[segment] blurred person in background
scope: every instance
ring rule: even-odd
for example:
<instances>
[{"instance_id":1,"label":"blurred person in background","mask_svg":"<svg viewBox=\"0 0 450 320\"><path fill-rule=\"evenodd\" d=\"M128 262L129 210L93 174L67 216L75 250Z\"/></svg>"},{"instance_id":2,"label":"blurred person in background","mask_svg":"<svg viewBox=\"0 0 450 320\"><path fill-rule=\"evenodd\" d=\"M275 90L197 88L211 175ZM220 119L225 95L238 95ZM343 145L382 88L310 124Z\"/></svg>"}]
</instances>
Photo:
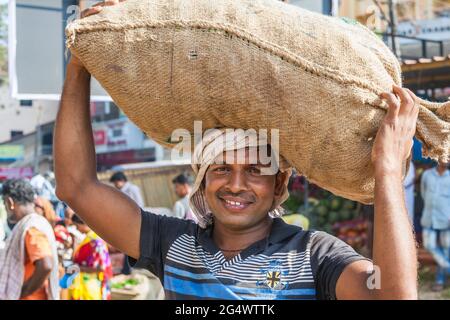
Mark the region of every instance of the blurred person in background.
<instances>
[{"instance_id":1,"label":"blurred person in background","mask_svg":"<svg viewBox=\"0 0 450 320\"><path fill-rule=\"evenodd\" d=\"M75 224L73 223L72 218L75 214L75 212L68 205L65 210L64 217L64 225L71 236L72 236L74 244L73 245L74 248L77 248L85 238L85 234L79 231Z\"/></svg>"},{"instance_id":2,"label":"blurred person in background","mask_svg":"<svg viewBox=\"0 0 450 320\"><path fill-rule=\"evenodd\" d=\"M72 259L74 248L74 244L72 235L69 232L65 226L61 225L57 225L54 229L55 236L57 243L57 249L59 260L63 265L62 261L69 261Z\"/></svg>"},{"instance_id":3,"label":"blurred person in background","mask_svg":"<svg viewBox=\"0 0 450 320\"><path fill-rule=\"evenodd\" d=\"M65 274L65 267L72 264L73 248L73 238L64 225L59 224L54 227L54 230L56 241L58 257L59 278L62 279ZM60 296L61 300L69 300L69 291L65 286L60 288Z\"/></svg>"},{"instance_id":4,"label":"blurred person in background","mask_svg":"<svg viewBox=\"0 0 450 320\"><path fill-rule=\"evenodd\" d=\"M144 203L141 192L138 186L135 185L128 181L127 177L126 176L123 172L116 172L111 176L110 181L110 182L114 184L115 188L119 190L125 194L137 203L138 206L142 208L144 207Z\"/></svg>"},{"instance_id":5,"label":"blurred person in background","mask_svg":"<svg viewBox=\"0 0 450 320\"><path fill-rule=\"evenodd\" d=\"M423 174L421 180L421 195L424 202L424 207L421 220L422 230L423 245L432 255L438 266L435 283L432 288L435 292L443 290L445 283L446 275L450 273L450 172L448 169L448 164L440 161L436 167L426 170Z\"/></svg>"},{"instance_id":6,"label":"blurred person in background","mask_svg":"<svg viewBox=\"0 0 450 320\"><path fill-rule=\"evenodd\" d=\"M4 206L3 201L0 201L0 250L4 248L5 244L5 240L7 235L7 222L6 224L7 215L6 210ZM0 189L0 194L1 192L1 187Z\"/></svg>"},{"instance_id":7,"label":"blurred person in background","mask_svg":"<svg viewBox=\"0 0 450 320\"><path fill-rule=\"evenodd\" d=\"M189 183L188 179L185 175L181 174L176 176L172 181L176 195L180 198L175 204L173 208L173 216L182 219L191 220L197 223L198 221L194 214L193 214L191 209L189 205L189 195L191 191L191 187Z\"/></svg>"},{"instance_id":8,"label":"blurred person in background","mask_svg":"<svg viewBox=\"0 0 450 320\"><path fill-rule=\"evenodd\" d=\"M12 228L12 232L7 240L5 249L0 251L0 300L14 300L18 299L27 300L59 300L58 267L58 260L55 239L52 227L44 217L36 213L34 202L35 196L34 191L30 183L24 180L13 179L6 182L2 189L2 197L7 213L7 219Z\"/></svg>"},{"instance_id":9,"label":"blurred person in background","mask_svg":"<svg viewBox=\"0 0 450 320\"><path fill-rule=\"evenodd\" d=\"M56 214L56 213L51 202L47 199L43 197L39 196L37 196L34 201L35 207L35 211L36 213L41 215L55 228L56 224L60 219Z\"/></svg>"},{"instance_id":10,"label":"blurred person in background","mask_svg":"<svg viewBox=\"0 0 450 320\"><path fill-rule=\"evenodd\" d=\"M71 300L110 300L111 296L110 285L110 280L113 275L111 262L107 244L100 238L74 213L72 220L80 232L86 235L83 241L74 251L73 262L80 267L80 272L75 278L72 284L69 288L69 295Z\"/></svg>"},{"instance_id":11,"label":"blurred person in background","mask_svg":"<svg viewBox=\"0 0 450 320\"><path fill-rule=\"evenodd\" d=\"M45 176L39 173L33 177L30 182L35 191L37 195L46 199L50 201L56 201L57 199L56 195L55 194L55 189L49 180L47 180Z\"/></svg>"},{"instance_id":12,"label":"blurred person in background","mask_svg":"<svg viewBox=\"0 0 450 320\"><path fill-rule=\"evenodd\" d=\"M131 183L123 172L116 172L111 176L110 181L115 187L115 188L119 190L125 194L135 202L138 206L142 208L144 207L144 203L141 192L138 186ZM129 264L127 259L124 259L123 265L121 273L127 275L131 274L131 268Z\"/></svg>"},{"instance_id":13,"label":"blurred person in background","mask_svg":"<svg viewBox=\"0 0 450 320\"><path fill-rule=\"evenodd\" d=\"M67 228L73 226L76 228L74 224L73 223L72 218L75 213L69 206L67 206L64 213L64 224Z\"/></svg>"}]
</instances>

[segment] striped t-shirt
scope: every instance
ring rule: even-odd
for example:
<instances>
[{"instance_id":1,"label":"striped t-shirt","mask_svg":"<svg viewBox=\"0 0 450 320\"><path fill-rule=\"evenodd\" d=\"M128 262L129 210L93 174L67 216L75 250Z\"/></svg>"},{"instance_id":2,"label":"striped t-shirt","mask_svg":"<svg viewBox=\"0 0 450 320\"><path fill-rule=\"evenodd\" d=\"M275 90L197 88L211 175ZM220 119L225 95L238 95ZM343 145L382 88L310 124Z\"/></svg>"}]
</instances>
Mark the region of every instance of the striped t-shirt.
<instances>
[{"instance_id":1,"label":"striped t-shirt","mask_svg":"<svg viewBox=\"0 0 450 320\"><path fill-rule=\"evenodd\" d=\"M131 266L139 268L145 268L157 275L163 285L167 299L336 299L335 289L337 281L344 268L352 262L364 259L349 246L340 240L323 232L305 231L298 227L286 224L281 218L274 219L269 237L255 243L230 260L226 260L224 256L212 239L211 227L204 229L189 221L142 212L142 219L140 239L140 257L138 261L130 258Z\"/></svg>"}]
</instances>

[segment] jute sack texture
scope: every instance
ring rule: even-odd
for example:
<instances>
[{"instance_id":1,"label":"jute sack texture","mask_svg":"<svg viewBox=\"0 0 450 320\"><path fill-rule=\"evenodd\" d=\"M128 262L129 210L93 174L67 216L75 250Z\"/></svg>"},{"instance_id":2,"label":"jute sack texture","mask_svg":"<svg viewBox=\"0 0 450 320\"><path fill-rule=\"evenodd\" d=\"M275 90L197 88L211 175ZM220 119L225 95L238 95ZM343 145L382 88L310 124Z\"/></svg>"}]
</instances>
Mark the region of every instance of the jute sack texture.
<instances>
[{"instance_id":1,"label":"jute sack texture","mask_svg":"<svg viewBox=\"0 0 450 320\"><path fill-rule=\"evenodd\" d=\"M115 6L104 8L100 13L71 23L66 30L68 48L83 62L88 70L102 85L125 114L149 136L163 145L174 146L170 139L173 129L184 128L192 131L196 120L201 120L203 129L222 127L249 129L280 129L280 153L302 174L310 181L338 195L364 203L372 203L374 194L374 172L370 157L374 139L388 106L379 99L380 93L392 90L392 84L402 85L401 69L398 61L385 44L367 28L345 19L325 16L274 0L128 0ZM423 143L423 156L446 161L449 157L450 141L450 103L440 104L421 100L416 137Z\"/></svg>"}]
</instances>

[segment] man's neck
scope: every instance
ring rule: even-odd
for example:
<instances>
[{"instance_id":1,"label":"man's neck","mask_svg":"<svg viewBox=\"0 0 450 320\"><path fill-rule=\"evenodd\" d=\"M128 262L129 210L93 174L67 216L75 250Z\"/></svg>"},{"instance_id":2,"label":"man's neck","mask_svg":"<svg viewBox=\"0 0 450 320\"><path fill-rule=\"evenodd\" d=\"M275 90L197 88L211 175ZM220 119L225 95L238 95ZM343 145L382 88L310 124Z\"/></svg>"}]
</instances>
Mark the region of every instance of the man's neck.
<instances>
[{"instance_id":1,"label":"man's neck","mask_svg":"<svg viewBox=\"0 0 450 320\"><path fill-rule=\"evenodd\" d=\"M182 199L186 198L189 194L190 193L186 193L186 194L180 196L180 199Z\"/></svg>"},{"instance_id":2,"label":"man's neck","mask_svg":"<svg viewBox=\"0 0 450 320\"><path fill-rule=\"evenodd\" d=\"M19 221L24 217L32 213L35 213L35 208L34 204L29 204L25 205L19 205L16 212L15 216L17 217L17 221Z\"/></svg>"},{"instance_id":3,"label":"man's neck","mask_svg":"<svg viewBox=\"0 0 450 320\"><path fill-rule=\"evenodd\" d=\"M444 175L447 169L448 168L442 168L438 167L437 170L437 171L440 176Z\"/></svg>"},{"instance_id":4,"label":"man's neck","mask_svg":"<svg viewBox=\"0 0 450 320\"><path fill-rule=\"evenodd\" d=\"M270 233L271 228L273 220L269 217L257 225L251 228L243 230L236 230L230 229L223 225L219 223L214 223L213 235L213 239L217 246L222 250L232 250L238 253L242 250L248 247L254 243L258 241L267 237Z\"/></svg>"}]
</instances>

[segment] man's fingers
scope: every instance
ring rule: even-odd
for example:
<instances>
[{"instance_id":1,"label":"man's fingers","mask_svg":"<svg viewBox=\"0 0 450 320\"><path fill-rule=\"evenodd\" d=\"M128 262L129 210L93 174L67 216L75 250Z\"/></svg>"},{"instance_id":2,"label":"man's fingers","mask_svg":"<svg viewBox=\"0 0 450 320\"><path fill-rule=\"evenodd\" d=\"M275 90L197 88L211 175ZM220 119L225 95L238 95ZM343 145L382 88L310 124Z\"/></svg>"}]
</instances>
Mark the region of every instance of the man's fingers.
<instances>
[{"instance_id":1,"label":"man's fingers","mask_svg":"<svg viewBox=\"0 0 450 320\"><path fill-rule=\"evenodd\" d=\"M83 18L99 13L103 8L100 6L94 6L96 7L92 7L85 10L81 13L81 18Z\"/></svg>"},{"instance_id":2,"label":"man's fingers","mask_svg":"<svg viewBox=\"0 0 450 320\"><path fill-rule=\"evenodd\" d=\"M393 92L400 97L401 103L413 103L414 101L413 99L404 88L398 86L394 84L393 87Z\"/></svg>"},{"instance_id":3,"label":"man's fingers","mask_svg":"<svg viewBox=\"0 0 450 320\"><path fill-rule=\"evenodd\" d=\"M409 94L413 100L414 102L414 104L413 113L418 115L420 110L420 101L419 99L410 89L406 88L405 89Z\"/></svg>"},{"instance_id":4,"label":"man's fingers","mask_svg":"<svg viewBox=\"0 0 450 320\"><path fill-rule=\"evenodd\" d=\"M410 89L406 88L404 88L410 95L412 99L416 102L418 102L418 98Z\"/></svg>"},{"instance_id":5,"label":"man's fingers","mask_svg":"<svg viewBox=\"0 0 450 320\"><path fill-rule=\"evenodd\" d=\"M398 116L400 108L400 103L398 99L396 98L394 94L388 93L382 93L380 96L381 98L386 100L388 105L388 109L386 118L390 119L388 120L393 120Z\"/></svg>"},{"instance_id":6,"label":"man's fingers","mask_svg":"<svg viewBox=\"0 0 450 320\"><path fill-rule=\"evenodd\" d=\"M408 114L411 112L414 106L415 102L414 100L408 92L404 89L394 84L393 89L394 93L398 95L400 99L400 114L404 114L402 115Z\"/></svg>"},{"instance_id":7,"label":"man's fingers","mask_svg":"<svg viewBox=\"0 0 450 320\"><path fill-rule=\"evenodd\" d=\"M91 8L95 7L102 6L105 4L105 1L102 1L98 2L92 5Z\"/></svg>"},{"instance_id":8,"label":"man's fingers","mask_svg":"<svg viewBox=\"0 0 450 320\"><path fill-rule=\"evenodd\" d=\"M121 2L123 2L123 0L122 1L118 0L107 0L103 3L105 3L105 6L110 6L115 5Z\"/></svg>"},{"instance_id":9,"label":"man's fingers","mask_svg":"<svg viewBox=\"0 0 450 320\"><path fill-rule=\"evenodd\" d=\"M91 15L99 13L105 6L111 6L116 5L122 2L127 1L125 0L107 0L103 1L96 3L89 8L83 11L81 15L82 18L84 18Z\"/></svg>"},{"instance_id":10,"label":"man's fingers","mask_svg":"<svg viewBox=\"0 0 450 320\"><path fill-rule=\"evenodd\" d=\"M91 7L104 6L109 6L114 5L120 2L117 0L104 0L106 1L102 1L98 2L91 6Z\"/></svg>"}]
</instances>

